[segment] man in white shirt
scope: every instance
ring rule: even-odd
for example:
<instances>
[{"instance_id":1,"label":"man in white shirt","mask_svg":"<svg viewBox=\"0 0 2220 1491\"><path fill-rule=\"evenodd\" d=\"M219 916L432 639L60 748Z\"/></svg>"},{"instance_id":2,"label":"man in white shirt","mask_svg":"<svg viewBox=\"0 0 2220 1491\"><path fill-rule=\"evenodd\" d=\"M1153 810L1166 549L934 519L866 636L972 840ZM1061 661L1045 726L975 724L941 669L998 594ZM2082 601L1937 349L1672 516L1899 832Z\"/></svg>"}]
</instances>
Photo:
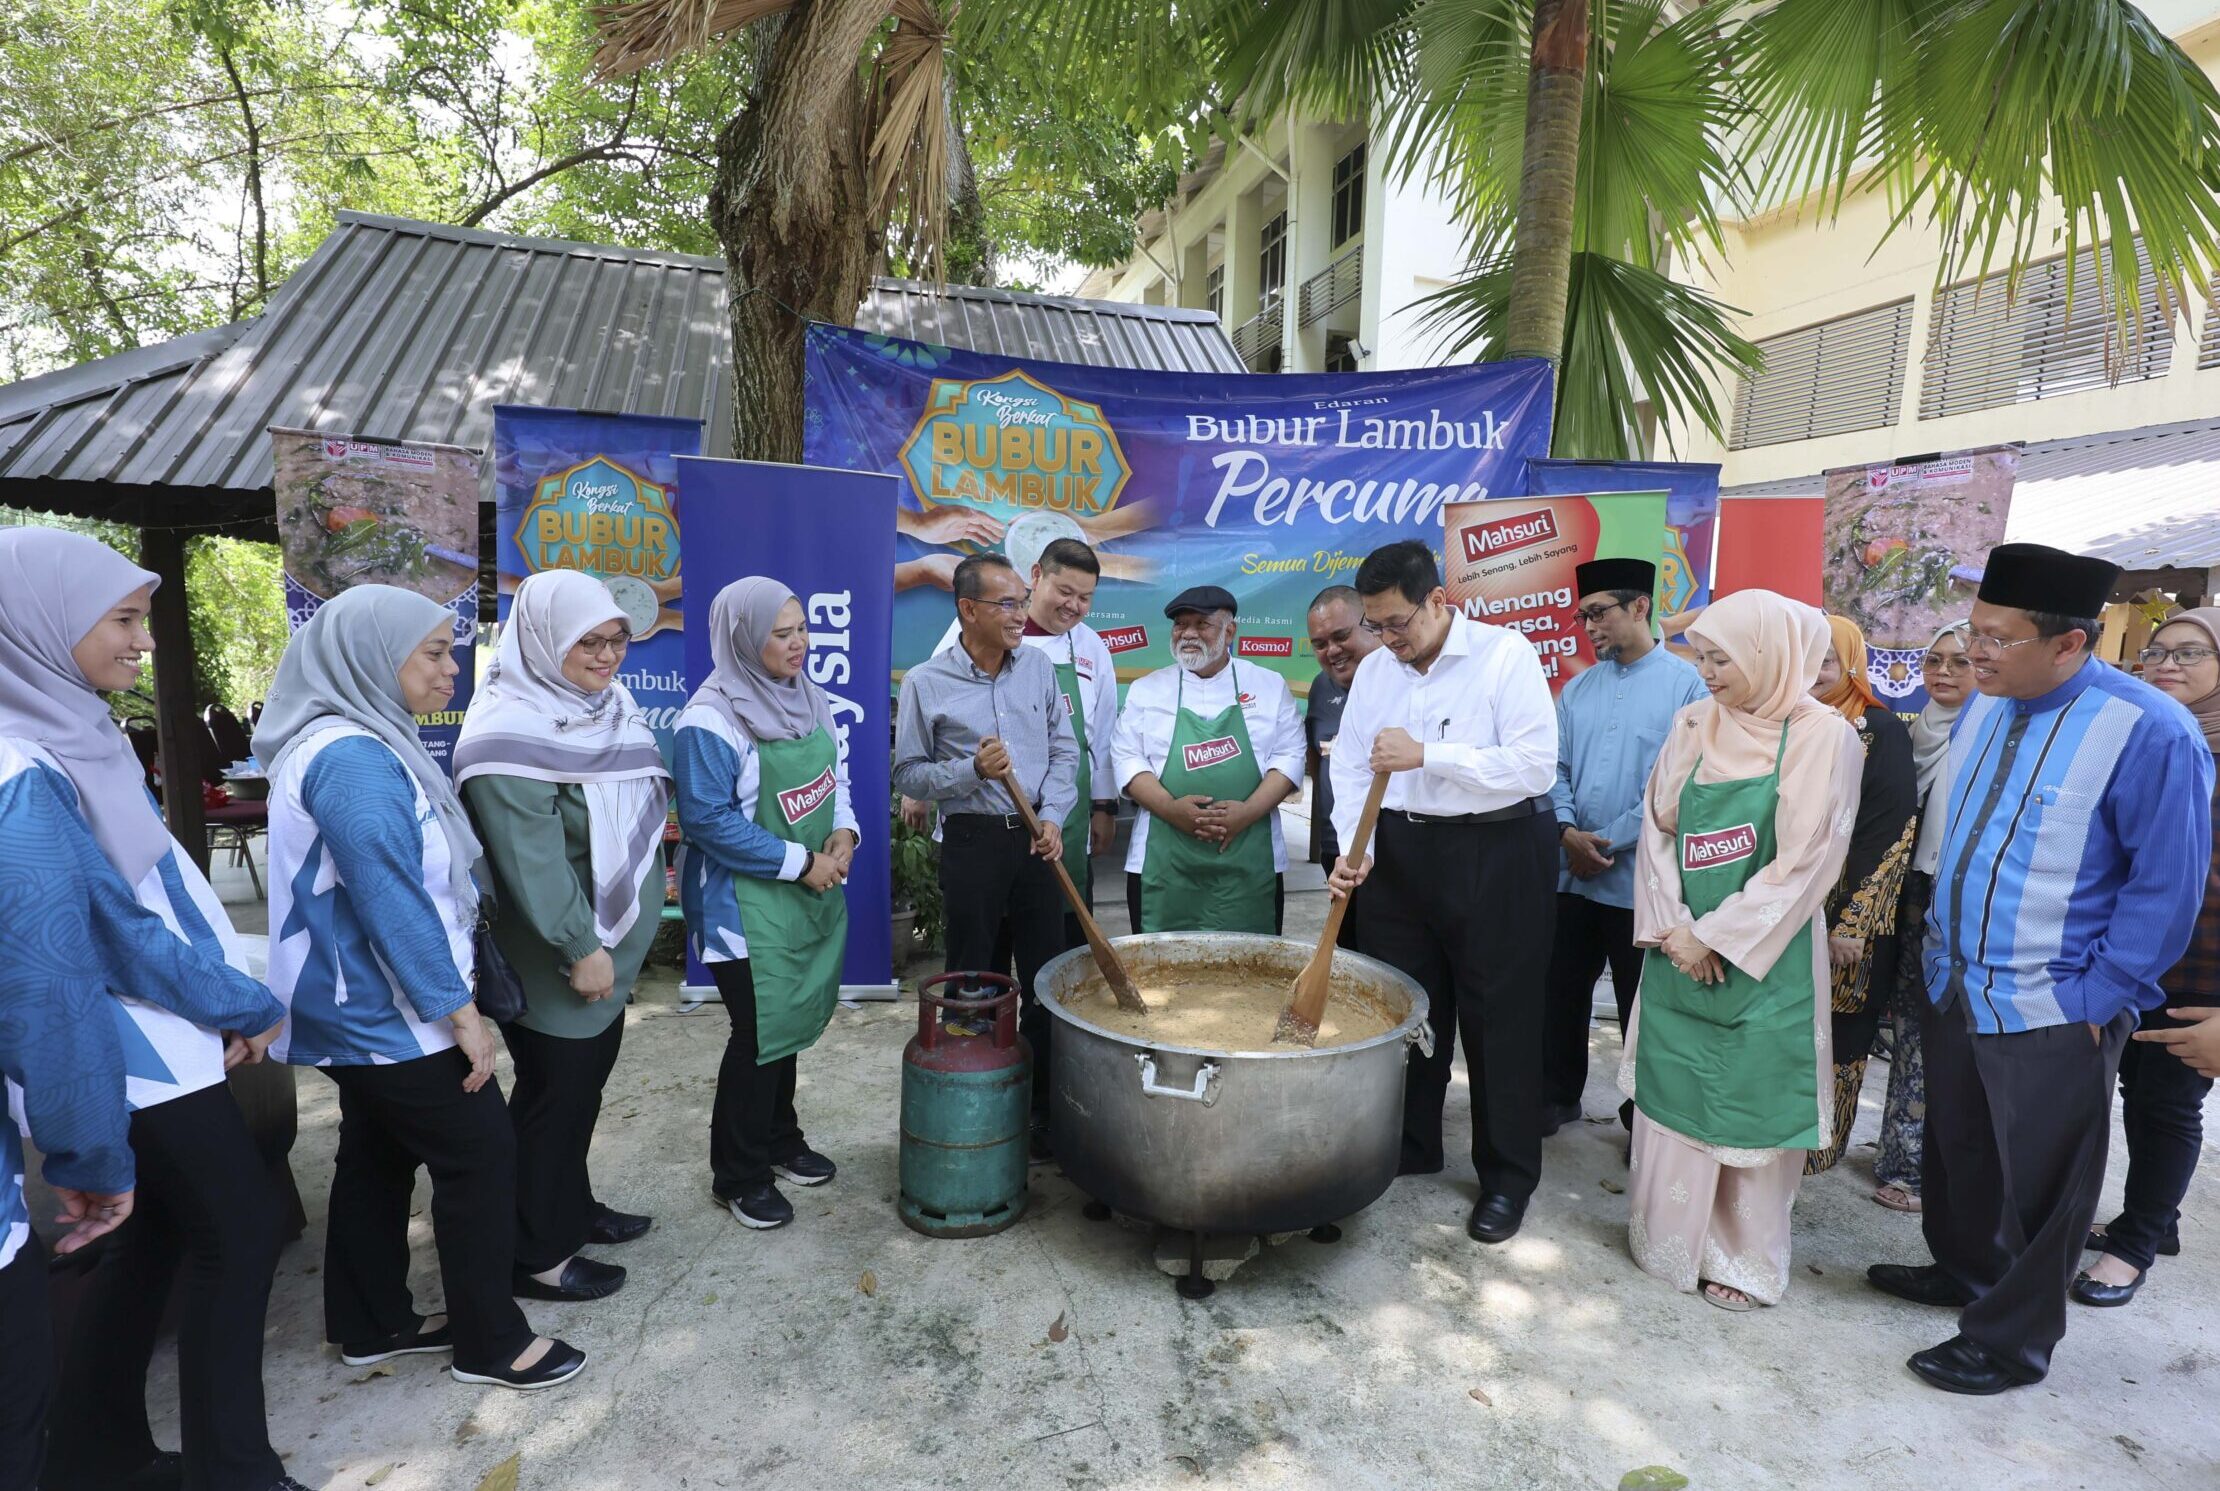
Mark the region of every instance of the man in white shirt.
<instances>
[{"instance_id":1,"label":"man in white shirt","mask_svg":"<svg viewBox=\"0 0 2220 1491\"><path fill-rule=\"evenodd\" d=\"M1442 1116L1456 1035L1462 1031L1470 1079L1474 1161L1482 1191L1467 1228L1476 1241L1499 1243L1517 1232L1541 1169L1546 974L1553 937L1558 836L1550 798L1557 762L1557 717L1538 655L1522 634L1467 619L1448 603L1430 547L1414 539L1385 546L1368 556L1355 578L1369 628L1385 642L1355 671L1331 762L1338 839L1350 843L1373 771L1392 772L1370 857L1355 863L1338 858L1329 883L1338 896L1368 882L1361 950L1412 975L1428 993L1435 1054L1412 1053L1406 1078L1402 1174L1434 1173L1443 1169Z\"/></svg>"},{"instance_id":2,"label":"man in white shirt","mask_svg":"<svg viewBox=\"0 0 2220 1491\"><path fill-rule=\"evenodd\" d=\"M1113 741L1113 771L1122 790L1140 806L1126 863L1128 909L1136 931L1225 930L1277 934L1283 918L1286 851L1276 809L1303 781L1305 741L1291 692L1276 672L1232 659L1238 602L1220 586L1194 586L1167 604L1175 663L1132 684Z\"/></svg>"},{"instance_id":3,"label":"man in white shirt","mask_svg":"<svg viewBox=\"0 0 2220 1491\"><path fill-rule=\"evenodd\" d=\"M1092 906L1091 855L1105 853L1113 842L1117 801L1112 759L1112 739L1119 707L1114 659L1099 634L1086 624L1102 569L1095 551L1077 539L1059 538L1046 545L1032 569L1022 645L1044 651L1053 664L1080 755L1074 808L1062 827L1063 861L1081 895ZM1064 948L1080 947L1085 941L1075 913L1064 914ZM953 621L934 651L936 656L958 645L962 624ZM904 797L902 810L915 827L923 826L925 804ZM1007 970L1010 961L1007 931L997 942L997 970Z\"/></svg>"}]
</instances>

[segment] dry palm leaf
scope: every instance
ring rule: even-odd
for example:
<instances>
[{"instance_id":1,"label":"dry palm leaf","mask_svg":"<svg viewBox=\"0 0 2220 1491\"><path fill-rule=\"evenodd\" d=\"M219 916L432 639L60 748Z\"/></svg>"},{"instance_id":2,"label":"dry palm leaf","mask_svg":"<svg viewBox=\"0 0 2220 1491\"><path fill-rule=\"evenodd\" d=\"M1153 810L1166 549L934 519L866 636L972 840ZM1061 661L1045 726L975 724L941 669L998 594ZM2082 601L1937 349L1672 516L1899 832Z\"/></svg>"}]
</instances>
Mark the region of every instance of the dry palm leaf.
<instances>
[{"instance_id":1,"label":"dry palm leaf","mask_svg":"<svg viewBox=\"0 0 2220 1491\"><path fill-rule=\"evenodd\" d=\"M706 48L712 40L793 8L795 0L619 0L591 7L590 13L600 41L593 64L596 77L603 79L623 78L651 65Z\"/></svg>"},{"instance_id":2,"label":"dry palm leaf","mask_svg":"<svg viewBox=\"0 0 2220 1491\"><path fill-rule=\"evenodd\" d=\"M946 47L955 4L945 20L929 0L894 0L891 11L897 24L880 51L872 74L869 131L871 190L875 214L883 220L892 214L898 200L906 201L910 230L917 248L930 261L935 282L945 278L944 244L951 174L951 159L947 97Z\"/></svg>"}]
</instances>

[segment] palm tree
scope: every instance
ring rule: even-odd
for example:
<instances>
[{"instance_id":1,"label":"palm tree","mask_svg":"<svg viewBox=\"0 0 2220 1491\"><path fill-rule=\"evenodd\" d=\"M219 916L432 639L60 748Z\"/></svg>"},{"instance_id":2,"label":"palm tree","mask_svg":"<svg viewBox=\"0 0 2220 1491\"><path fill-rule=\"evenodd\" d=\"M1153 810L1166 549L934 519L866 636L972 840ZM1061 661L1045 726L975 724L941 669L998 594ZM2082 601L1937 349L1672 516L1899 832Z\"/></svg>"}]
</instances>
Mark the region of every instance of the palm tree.
<instances>
[{"instance_id":1,"label":"palm tree","mask_svg":"<svg viewBox=\"0 0 2220 1491\"><path fill-rule=\"evenodd\" d=\"M1434 299L1435 319L1483 356L1543 356L1559 363L1558 453L1623 458L1641 444L1632 413L1644 393L1660 414L1721 429L1714 374L1756 366L1756 350L1731 332L1725 308L1670 278L1669 269L1723 251L1722 209L1800 203L1828 218L1858 193L1886 194L1891 226L1932 225L1941 239L1938 282L2007 265L2011 275L2055 249L2099 248L2099 297L2119 347L2139 334L2139 273L2132 235L2140 235L2168 313L2185 316L2220 264L2220 98L2209 79L2127 0L1786 0L1762 4L1585 0L1250 0L1235 27L1247 119L1305 106L1384 122L1395 168L1446 187L1471 238L1471 274Z\"/></svg>"}]
</instances>

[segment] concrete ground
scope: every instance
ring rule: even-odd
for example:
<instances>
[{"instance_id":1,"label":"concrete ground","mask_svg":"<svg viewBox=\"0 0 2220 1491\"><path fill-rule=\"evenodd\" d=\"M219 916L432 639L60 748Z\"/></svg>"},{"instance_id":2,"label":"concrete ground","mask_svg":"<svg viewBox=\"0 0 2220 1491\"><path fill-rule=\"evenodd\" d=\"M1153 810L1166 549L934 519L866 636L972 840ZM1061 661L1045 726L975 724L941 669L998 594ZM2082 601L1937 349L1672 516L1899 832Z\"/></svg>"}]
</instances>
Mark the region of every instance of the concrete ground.
<instances>
[{"instance_id":1,"label":"concrete ground","mask_svg":"<svg viewBox=\"0 0 2220 1491\"><path fill-rule=\"evenodd\" d=\"M1794 1285L1779 1308L1732 1316L1640 1273L1627 1255L1613 1027L1599 1025L1586 1108L1595 1117L1547 1142L1545 1179L1520 1236L1501 1248L1472 1244L1462 1227L1477 1190L1468 1167L1400 1181L1328 1246L1300 1238L1266 1251L1203 1303L1184 1302L1151 1263L1146 1233L1082 1218L1083 1197L1051 1168L1034 1169L1030 1214L1000 1237L928 1242L894 1215L899 1054L916 1021L914 1001L842 1011L801 1065L800 1111L813 1143L843 1166L834 1185L793 1195L799 1221L768 1235L745 1231L709 1202L705 1130L726 1022L718 1005L681 1014L667 972L641 989L595 1145L597 1188L610 1204L657 1215L653 1232L606 1255L632 1271L624 1291L592 1306L531 1305L531 1319L590 1353L581 1378L538 1396L459 1386L429 1357L350 1370L322 1342L317 1278L336 1111L329 1082L301 1073L302 1132L293 1160L310 1213L309 1233L283 1256L270 1315L267 1381L273 1437L294 1476L313 1488L468 1491L514 1455L527 1491L633 1488L1382 1487L1611 1488L1636 1467L1671 1466L1698 1488L2090 1488L2165 1491L2220 1485L2219 1169L2207 1165L2186 1205L2183 1257L2166 1260L2132 1306L2111 1312L2078 1308L2048 1381L1992 1400L1955 1399L1920 1384L1903 1358L1954 1333L1950 1315L1888 1300L1863 1283L1867 1263L1924 1258L1917 1222L1867 1200L1885 1066L1876 1061L1850 1161L1806 1185L1796 1212ZM1295 872L1289 933L1316 930L1325 904L1314 869ZM440 1294L427 1215L416 1222L417 1298L434 1308ZM244 929L261 930L243 875L221 872ZM1453 1156L1470 1135L1461 1066L1449 1113ZM1114 873L1099 898L1113 932L1125 921ZM152 1397L172 1403L175 1379L165 1351ZM2105 1206L2116 1205L2123 1157L2116 1142ZM156 1431L174 1444L174 1414L164 1409Z\"/></svg>"}]
</instances>

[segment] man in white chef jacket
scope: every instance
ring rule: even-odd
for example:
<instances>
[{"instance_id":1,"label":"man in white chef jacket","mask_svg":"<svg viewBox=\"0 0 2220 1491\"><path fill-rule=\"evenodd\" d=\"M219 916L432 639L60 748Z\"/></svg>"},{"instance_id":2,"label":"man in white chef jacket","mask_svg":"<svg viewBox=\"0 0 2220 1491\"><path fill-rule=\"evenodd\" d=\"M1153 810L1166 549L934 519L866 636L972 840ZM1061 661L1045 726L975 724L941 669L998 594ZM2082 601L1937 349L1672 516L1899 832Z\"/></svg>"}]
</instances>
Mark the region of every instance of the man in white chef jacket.
<instances>
[{"instance_id":1,"label":"man in white chef jacket","mask_svg":"<svg viewBox=\"0 0 2220 1491\"><path fill-rule=\"evenodd\" d=\"M1286 851L1277 809L1304 779L1305 739L1291 692L1277 672L1234 658L1238 602L1221 586L1193 586L1166 605L1175 662L1130 686L1113 741L1113 770L1120 789L1140 806L1126 863L1128 910L1138 931L1224 930L1277 934L1283 921Z\"/></svg>"}]
</instances>

